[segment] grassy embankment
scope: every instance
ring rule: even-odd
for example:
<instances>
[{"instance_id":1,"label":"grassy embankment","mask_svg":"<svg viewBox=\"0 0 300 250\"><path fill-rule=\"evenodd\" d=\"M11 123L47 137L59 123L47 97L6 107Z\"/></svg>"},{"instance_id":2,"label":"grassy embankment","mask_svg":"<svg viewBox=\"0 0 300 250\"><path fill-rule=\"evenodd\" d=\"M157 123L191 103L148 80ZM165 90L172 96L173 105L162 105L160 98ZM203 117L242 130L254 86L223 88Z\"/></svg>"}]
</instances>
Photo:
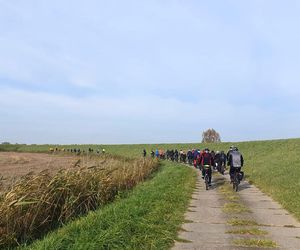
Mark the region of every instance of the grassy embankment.
<instances>
[{"instance_id":1,"label":"grassy embankment","mask_svg":"<svg viewBox=\"0 0 300 250\"><path fill-rule=\"evenodd\" d=\"M270 195L292 213L300 220L300 139L288 139L284 140L259 141L234 143L205 144L174 144L136 145L71 145L60 146L60 147L71 148L78 147L87 149L88 147L99 148L105 148L110 153L120 155L133 156L131 157L141 156L143 147L149 153L151 149L160 148L164 149L171 148L183 149L196 148L203 148L207 146L211 149L227 151L230 145L234 144L239 147L245 158L245 169L246 177L263 191ZM51 145L35 146L25 146L19 145L17 151L47 151Z\"/></svg>"},{"instance_id":2,"label":"grassy embankment","mask_svg":"<svg viewBox=\"0 0 300 250\"><path fill-rule=\"evenodd\" d=\"M123 194L123 197L99 210L89 213L87 216L70 223L66 225L62 228L50 234L44 239L33 244L27 249L168 249L173 243L177 236L177 232L184 219L183 215L186 209L196 181L195 174L190 168L184 167L167 162L164 162L162 167L159 172L155 174L154 178L137 186L134 190Z\"/></svg>"}]
</instances>

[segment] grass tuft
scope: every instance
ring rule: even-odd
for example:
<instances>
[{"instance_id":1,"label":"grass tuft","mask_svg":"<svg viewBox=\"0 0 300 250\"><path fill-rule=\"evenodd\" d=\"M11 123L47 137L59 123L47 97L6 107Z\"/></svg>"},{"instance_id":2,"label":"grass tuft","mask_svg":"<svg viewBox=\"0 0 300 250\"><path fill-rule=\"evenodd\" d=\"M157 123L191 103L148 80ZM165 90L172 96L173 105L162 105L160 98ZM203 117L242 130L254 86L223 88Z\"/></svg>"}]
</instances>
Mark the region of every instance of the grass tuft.
<instances>
[{"instance_id":1,"label":"grass tuft","mask_svg":"<svg viewBox=\"0 0 300 250\"><path fill-rule=\"evenodd\" d=\"M264 235L268 234L268 232L260 229L258 228L242 228L240 229L230 230L225 233L232 234L238 234L255 235Z\"/></svg>"},{"instance_id":2,"label":"grass tuft","mask_svg":"<svg viewBox=\"0 0 300 250\"><path fill-rule=\"evenodd\" d=\"M192 241L180 238L177 238L176 240L177 242L186 243L192 243Z\"/></svg>"},{"instance_id":3,"label":"grass tuft","mask_svg":"<svg viewBox=\"0 0 300 250\"><path fill-rule=\"evenodd\" d=\"M250 212L250 210L246 207L238 203L230 202L232 203L226 203L223 207L223 211L226 213L237 213Z\"/></svg>"},{"instance_id":4,"label":"grass tuft","mask_svg":"<svg viewBox=\"0 0 300 250\"><path fill-rule=\"evenodd\" d=\"M236 192L233 192L232 187L229 185L222 185L218 190L225 198L226 199L230 201L238 201L240 199L238 195L237 196Z\"/></svg>"},{"instance_id":5,"label":"grass tuft","mask_svg":"<svg viewBox=\"0 0 300 250\"><path fill-rule=\"evenodd\" d=\"M234 240L233 243L238 246L247 247L251 247L268 248L276 248L277 246L277 245L274 241L267 239L236 239L238 240Z\"/></svg>"},{"instance_id":6,"label":"grass tuft","mask_svg":"<svg viewBox=\"0 0 300 250\"><path fill-rule=\"evenodd\" d=\"M236 219L232 219L228 221L227 220L227 224L234 226L255 226L259 225L256 221L252 220L246 220L240 219L234 218Z\"/></svg>"}]
</instances>

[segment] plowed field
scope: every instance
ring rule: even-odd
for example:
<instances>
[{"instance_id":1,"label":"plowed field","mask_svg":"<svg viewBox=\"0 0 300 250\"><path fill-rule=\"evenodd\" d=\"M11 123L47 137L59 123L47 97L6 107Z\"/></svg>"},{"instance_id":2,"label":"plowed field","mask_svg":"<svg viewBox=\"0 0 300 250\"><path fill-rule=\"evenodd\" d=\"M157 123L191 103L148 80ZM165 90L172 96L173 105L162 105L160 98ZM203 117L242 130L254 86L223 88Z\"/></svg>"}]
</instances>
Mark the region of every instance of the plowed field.
<instances>
[{"instance_id":1,"label":"plowed field","mask_svg":"<svg viewBox=\"0 0 300 250\"><path fill-rule=\"evenodd\" d=\"M30 172L38 173L39 172L47 169L51 172L55 172L61 169L68 168L72 166L78 161L79 157L73 156L65 156L52 154L38 153L27 153L5 152L0 152L0 179L1 175L4 180L1 181L2 187L0 185L0 190L7 185L13 181Z\"/></svg>"}]
</instances>

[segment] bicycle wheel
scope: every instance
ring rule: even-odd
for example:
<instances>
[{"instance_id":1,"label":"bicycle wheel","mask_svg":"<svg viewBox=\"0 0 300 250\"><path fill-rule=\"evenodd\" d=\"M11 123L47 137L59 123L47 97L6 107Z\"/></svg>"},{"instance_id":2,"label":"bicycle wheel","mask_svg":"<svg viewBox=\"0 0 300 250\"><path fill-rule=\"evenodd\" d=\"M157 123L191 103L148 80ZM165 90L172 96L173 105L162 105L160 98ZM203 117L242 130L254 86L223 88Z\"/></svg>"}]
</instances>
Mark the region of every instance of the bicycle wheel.
<instances>
[{"instance_id":1,"label":"bicycle wheel","mask_svg":"<svg viewBox=\"0 0 300 250\"><path fill-rule=\"evenodd\" d=\"M208 182L209 182L208 178L209 178L207 174L205 174L205 182L206 190L210 189L209 188L209 186Z\"/></svg>"},{"instance_id":2,"label":"bicycle wheel","mask_svg":"<svg viewBox=\"0 0 300 250\"><path fill-rule=\"evenodd\" d=\"M234 179L235 185L235 190L237 193L238 189L239 181L238 177L238 173L236 171Z\"/></svg>"},{"instance_id":3,"label":"bicycle wheel","mask_svg":"<svg viewBox=\"0 0 300 250\"><path fill-rule=\"evenodd\" d=\"M224 166L222 164L220 168L222 169L220 171L223 176L224 174Z\"/></svg>"}]
</instances>

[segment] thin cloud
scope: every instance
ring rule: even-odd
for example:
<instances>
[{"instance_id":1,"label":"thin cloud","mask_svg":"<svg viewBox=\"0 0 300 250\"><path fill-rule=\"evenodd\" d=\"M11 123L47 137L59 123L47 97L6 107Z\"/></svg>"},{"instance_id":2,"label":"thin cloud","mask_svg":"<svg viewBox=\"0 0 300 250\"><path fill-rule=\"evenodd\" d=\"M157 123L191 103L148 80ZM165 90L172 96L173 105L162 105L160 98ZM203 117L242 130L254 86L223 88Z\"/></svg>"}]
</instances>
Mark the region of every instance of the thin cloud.
<instances>
[{"instance_id":1,"label":"thin cloud","mask_svg":"<svg viewBox=\"0 0 300 250\"><path fill-rule=\"evenodd\" d=\"M42 93L35 93L10 89L1 89L0 100L0 111L6 122L0 126L3 136L7 138L12 138L18 142L47 143L47 134L52 143L67 143L67 139L74 143L78 142L85 143L138 143L142 137L145 142L163 142L158 138L164 138L167 142L177 141L177 138L186 138L186 141L195 141L200 140L200 135L203 130L209 127L214 127L218 129L225 140L238 140L242 138L251 139L246 137L244 133L251 134L255 132L255 136L251 135L252 139L267 137L280 137L280 131L272 129L270 134L270 129L276 123L278 128L287 128L290 123L299 124L300 120L294 115L287 115L283 116L270 111L263 110L255 106L242 106L236 107L226 102L220 103L205 100L187 103L179 100L162 98L158 96L146 96L138 98L85 98L79 99ZM28 124L25 127L17 124Z\"/></svg>"},{"instance_id":2,"label":"thin cloud","mask_svg":"<svg viewBox=\"0 0 300 250\"><path fill-rule=\"evenodd\" d=\"M128 142L153 142L162 139L166 141L193 140L207 127L217 128L225 140L234 140L299 136L299 108L300 80L297 66L300 62L300 35L296 32L299 21L300 4L295 1L219 1L215 2L195 1L151 1L141 2L133 1L125 2L88 1L84 4L80 1L52 1L47 3L34 1L18 2L0 2L0 96L2 124L1 131L7 139L46 142L50 140L80 142L87 141Z\"/></svg>"}]
</instances>

